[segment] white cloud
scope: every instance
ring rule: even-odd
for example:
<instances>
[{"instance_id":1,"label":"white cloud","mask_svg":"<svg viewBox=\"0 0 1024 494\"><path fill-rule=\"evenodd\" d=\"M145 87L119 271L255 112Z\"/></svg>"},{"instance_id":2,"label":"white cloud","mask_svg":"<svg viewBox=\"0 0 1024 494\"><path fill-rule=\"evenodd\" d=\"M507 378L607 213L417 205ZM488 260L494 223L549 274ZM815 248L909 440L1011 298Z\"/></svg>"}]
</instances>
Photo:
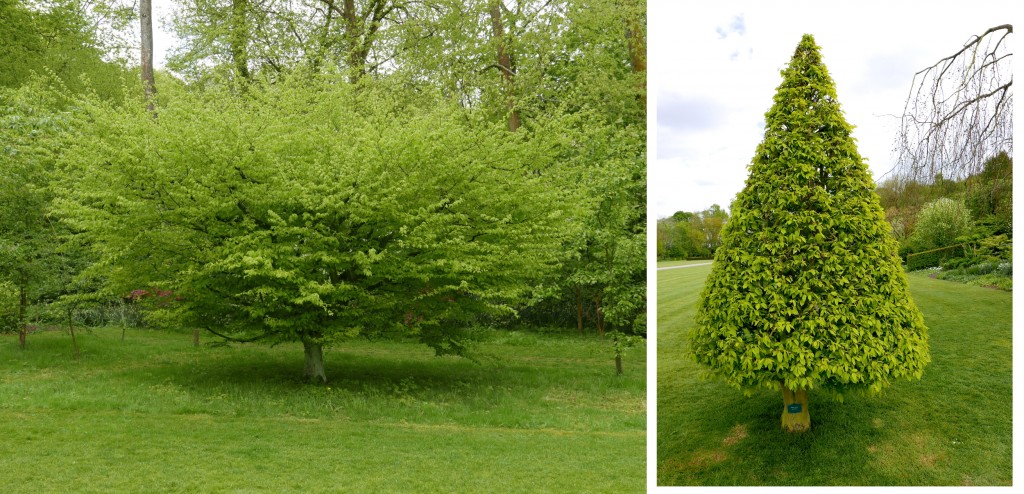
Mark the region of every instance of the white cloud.
<instances>
[{"instance_id":1,"label":"white cloud","mask_svg":"<svg viewBox=\"0 0 1024 494\"><path fill-rule=\"evenodd\" d=\"M746 29L743 15L733 16L732 21L727 25L717 27L715 30L718 35L719 39L723 39L734 33L741 36L745 34Z\"/></svg>"}]
</instances>

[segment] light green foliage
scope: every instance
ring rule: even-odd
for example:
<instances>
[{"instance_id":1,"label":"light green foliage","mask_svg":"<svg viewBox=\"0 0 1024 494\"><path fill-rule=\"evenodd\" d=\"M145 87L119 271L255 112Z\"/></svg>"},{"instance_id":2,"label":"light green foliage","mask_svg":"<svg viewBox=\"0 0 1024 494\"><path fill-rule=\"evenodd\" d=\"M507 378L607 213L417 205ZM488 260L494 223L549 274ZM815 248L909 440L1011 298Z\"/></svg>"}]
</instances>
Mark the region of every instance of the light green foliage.
<instances>
[{"instance_id":1,"label":"light green foliage","mask_svg":"<svg viewBox=\"0 0 1024 494\"><path fill-rule=\"evenodd\" d=\"M42 298L53 300L66 289L67 274L73 261L63 247L66 231L51 213L52 194L49 188L61 134L69 126L66 117L51 109L59 105L37 84L27 84L16 90L0 88L0 282L6 281L26 294L26 303L31 304Z\"/></svg>"},{"instance_id":2,"label":"light green foliage","mask_svg":"<svg viewBox=\"0 0 1024 494\"><path fill-rule=\"evenodd\" d=\"M444 98L480 113L487 122L508 122L511 103L522 120L520 130L564 164L558 176L544 170L547 177L563 181L562 199L575 205L568 228L575 232L567 241L561 270L534 288L534 297L546 305L532 312L542 324L565 324L578 287L589 308L596 299L609 325L635 333L645 328L645 255L646 153L645 74L630 67L627 25L643 18L644 3L603 0L512 3L489 0L432 0L425 2L371 0L325 3L319 0L254 2L245 0L200 0L181 5L174 15L174 27L183 42L168 64L171 69L202 86L252 76L280 77L289 73L345 74L348 81L371 87L386 79ZM491 6L499 6L503 36L495 36ZM513 64L504 70L496 64L500 44Z\"/></svg>"},{"instance_id":3,"label":"light green foliage","mask_svg":"<svg viewBox=\"0 0 1024 494\"><path fill-rule=\"evenodd\" d=\"M125 72L122 67L105 59L115 47L107 34L98 28L97 24L116 24L125 18L126 14L116 9L90 5L80 0L57 0L38 2L18 0L0 0L0 87L17 87L30 81L34 75L53 76L72 91L92 90L103 96L119 95L122 89L122 77Z\"/></svg>"},{"instance_id":4,"label":"light green foliage","mask_svg":"<svg viewBox=\"0 0 1024 494\"><path fill-rule=\"evenodd\" d=\"M812 37L806 34L796 49L766 117L765 135L755 154L744 190L737 196L697 310L696 325L691 335L691 351L696 360L737 388L773 387L783 382L789 389L880 389L898 378L920 378L929 359L926 330L922 316L907 293L907 280L867 168L858 153L848 124L840 111L834 87Z\"/></svg>"},{"instance_id":5,"label":"light green foliage","mask_svg":"<svg viewBox=\"0 0 1024 494\"><path fill-rule=\"evenodd\" d=\"M458 329L484 314L512 314L534 284L553 268L564 225L563 202L546 172L558 166L521 136L504 132L455 107L399 97L392 91L359 90L330 78L294 78L266 86L252 86L244 98L216 91L171 96L155 120L135 103L126 110L95 104L87 108L71 152L66 154L67 178L63 186L62 212L92 239L103 261L92 268L107 275L113 294L143 288L173 291L175 299L162 313L171 320L242 338L274 342L304 340L327 344L353 336L397 332L417 334L440 353L462 353Z\"/></svg>"},{"instance_id":6,"label":"light green foliage","mask_svg":"<svg viewBox=\"0 0 1024 494\"><path fill-rule=\"evenodd\" d=\"M572 171L568 179L585 185L572 192L580 206L580 222L565 246L573 258L565 264L566 282L570 287L580 286L590 299L597 300L606 321L615 327L632 334L644 333L646 329L646 282L645 189L644 138L639 127L632 125L622 128L608 125L580 126L569 127L567 134L575 139L569 142L588 143L580 149L562 149L563 158ZM574 118L587 119L585 114Z\"/></svg>"},{"instance_id":7,"label":"light green foliage","mask_svg":"<svg viewBox=\"0 0 1024 494\"><path fill-rule=\"evenodd\" d=\"M925 205L919 213L914 233L911 240L922 249L932 249L952 245L958 242L958 238L967 235L971 231L973 224L969 210L963 201L949 198L940 198Z\"/></svg>"},{"instance_id":8,"label":"light green foliage","mask_svg":"<svg viewBox=\"0 0 1024 494\"><path fill-rule=\"evenodd\" d=\"M564 15L565 32L559 35L558 23L542 18L547 28L536 27L526 19L522 22L539 31L538 35L523 37L531 43L530 65L524 65L535 82L529 85L522 103L524 115L572 115L565 157L576 171L573 181L582 185L580 199L585 206L582 229L567 247L577 253L573 262L566 264L565 279L570 289L578 287L601 301L603 316L611 326L631 334L646 334L646 149L645 72L635 70L623 60L629 60L628 26L629 20L643 19L643 8L634 2L597 1L556 4L547 16Z\"/></svg>"},{"instance_id":9,"label":"light green foliage","mask_svg":"<svg viewBox=\"0 0 1024 494\"><path fill-rule=\"evenodd\" d=\"M17 287L12 283L5 281L0 281L0 334L17 331L19 320L18 311L19 299Z\"/></svg>"}]
</instances>

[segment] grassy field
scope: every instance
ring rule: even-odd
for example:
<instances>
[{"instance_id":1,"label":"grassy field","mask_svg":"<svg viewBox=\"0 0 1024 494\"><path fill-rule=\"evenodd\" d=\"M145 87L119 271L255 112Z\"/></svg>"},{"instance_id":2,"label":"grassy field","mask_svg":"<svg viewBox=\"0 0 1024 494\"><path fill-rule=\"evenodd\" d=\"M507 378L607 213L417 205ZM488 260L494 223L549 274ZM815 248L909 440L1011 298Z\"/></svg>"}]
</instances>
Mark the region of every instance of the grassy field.
<instances>
[{"instance_id":1,"label":"grassy field","mask_svg":"<svg viewBox=\"0 0 1024 494\"><path fill-rule=\"evenodd\" d=\"M302 345L192 347L190 334L129 329L127 341L120 341L120 329L104 329L78 335L83 358L72 360L69 336L56 331L30 334L27 351L18 350L16 336L0 336L0 459L0 484L5 492L635 492L644 491L646 429L645 348L631 348L624 358L625 374L617 378L609 342L596 339L521 333L499 333L479 349L490 356L480 364L452 357L436 358L429 348L417 343L356 341L325 351L328 386L301 383Z\"/></svg>"},{"instance_id":2,"label":"grassy field","mask_svg":"<svg viewBox=\"0 0 1024 494\"><path fill-rule=\"evenodd\" d=\"M657 267L659 268L679 266L690 265L696 265L709 263L712 261L709 259L707 260L690 260L668 261L657 261Z\"/></svg>"},{"instance_id":3,"label":"grassy field","mask_svg":"<svg viewBox=\"0 0 1024 494\"><path fill-rule=\"evenodd\" d=\"M711 266L658 272L658 319L657 480L659 485L1011 485L1012 477L1011 293L911 275L911 293L922 312L929 329L932 360L921 381L896 383L877 397L849 395L843 403L834 402L820 394L810 393L811 433L790 436L780 431L781 396L766 389L748 398L719 381L700 380L698 365L682 357L699 292Z\"/></svg>"}]
</instances>

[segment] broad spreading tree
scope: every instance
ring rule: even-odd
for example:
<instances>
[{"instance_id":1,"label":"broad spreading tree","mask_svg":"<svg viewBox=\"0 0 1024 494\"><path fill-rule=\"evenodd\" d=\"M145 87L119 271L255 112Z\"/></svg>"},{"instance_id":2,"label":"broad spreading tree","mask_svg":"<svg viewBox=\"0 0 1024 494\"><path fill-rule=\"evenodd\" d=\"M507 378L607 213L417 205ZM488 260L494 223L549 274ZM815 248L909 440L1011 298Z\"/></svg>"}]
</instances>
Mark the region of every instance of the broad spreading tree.
<instances>
[{"instance_id":1,"label":"broad spreading tree","mask_svg":"<svg viewBox=\"0 0 1024 494\"><path fill-rule=\"evenodd\" d=\"M141 289L162 295L154 313L156 320L202 328L231 340L276 343L296 341L304 343L307 377L326 381L321 348L361 335L414 334L440 354L463 354L462 330L486 314L507 316L526 303L531 289L557 266L564 229L572 222L553 169L560 165L522 136L435 97L386 88L358 89L334 77L295 77L269 84L254 83L241 97L222 87L195 94L165 87L158 121L134 101L118 106L83 100L78 134L70 136L58 206L71 227L90 239L99 262L86 274L106 277L111 296Z\"/></svg>"},{"instance_id":2,"label":"broad spreading tree","mask_svg":"<svg viewBox=\"0 0 1024 494\"><path fill-rule=\"evenodd\" d=\"M899 378L919 379L930 359L923 317L911 299L898 254L898 245L885 218L869 170L859 154L837 99L836 91L813 37L806 34L798 45L767 114L765 134L750 165L748 179L732 206L732 216L722 232L722 243L699 301L690 351L697 361L733 386L748 392L765 386L783 392L782 429L795 432L809 430L808 392L816 388L840 393L855 390L877 392Z\"/></svg>"}]
</instances>

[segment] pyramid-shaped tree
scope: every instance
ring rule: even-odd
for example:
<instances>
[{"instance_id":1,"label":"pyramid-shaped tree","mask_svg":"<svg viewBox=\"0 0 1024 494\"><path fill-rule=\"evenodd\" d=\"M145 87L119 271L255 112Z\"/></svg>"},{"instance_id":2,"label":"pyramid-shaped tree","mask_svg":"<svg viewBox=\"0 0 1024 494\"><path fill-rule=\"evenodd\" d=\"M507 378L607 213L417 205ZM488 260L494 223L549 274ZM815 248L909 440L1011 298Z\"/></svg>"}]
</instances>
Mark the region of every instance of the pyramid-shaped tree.
<instances>
[{"instance_id":1,"label":"pyramid-shaped tree","mask_svg":"<svg viewBox=\"0 0 1024 494\"><path fill-rule=\"evenodd\" d=\"M802 432L810 428L807 391L818 388L840 392L860 389L877 392L898 378L920 378L929 357L924 319L909 296L896 240L892 237L866 164L859 154L836 97L835 88L812 36L805 35L796 49L766 117L765 138L757 148L744 189L738 194L698 306L695 327L691 335L691 351L696 360L732 385L745 391L765 386L782 391L784 402L782 425L786 431Z\"/></svg>"}]
</instances>

